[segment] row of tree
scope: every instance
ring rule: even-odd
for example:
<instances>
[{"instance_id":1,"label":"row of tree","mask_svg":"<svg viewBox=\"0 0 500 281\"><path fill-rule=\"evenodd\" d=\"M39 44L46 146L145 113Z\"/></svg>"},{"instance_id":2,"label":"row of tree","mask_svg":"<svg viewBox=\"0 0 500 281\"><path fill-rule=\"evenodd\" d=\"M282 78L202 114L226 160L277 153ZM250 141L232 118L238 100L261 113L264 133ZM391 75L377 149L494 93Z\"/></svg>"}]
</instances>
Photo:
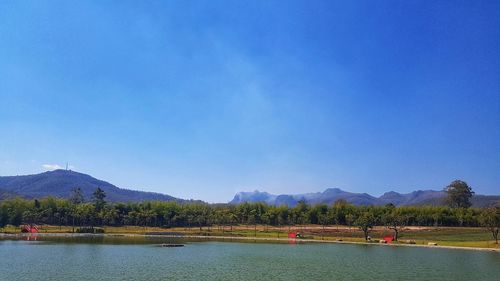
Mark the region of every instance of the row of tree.
<instances>
[{"instance_id":1,"label":"row of tree","mask_svg":"<svg viewBox=\"0 0 500 281\"><path fill-rule=\"evenodd\" d=\"M176 227L210 227L215 225L232 228L236 224L283 226L312 224L325 226L332 225L358 226L368 239L370 229L376 225L384 225L393 230L396 240L401 229L407 226L483 226L489 229L497 241L500 224L500 207L494 207L485 209L458 207L420 206L408 206L396 207L391 204L383 206L354 206L341 199L332 205L320 204L312 206L300 201L294 208L283 206L272 206L261 203L244 203L239 205L190 203L184 204L175 202L149 201L138 203L107 203L105 192L98 188L94 193L90 202L84 202L81 190L76 188L69 200L50 197L38 200L30 200L17 198L0 201L0 227L10 224L17 226L23 224L41 224L83 226L97 226L101 225L114 226L132 225L141 226Z\"/></svg>"}]
</instances>

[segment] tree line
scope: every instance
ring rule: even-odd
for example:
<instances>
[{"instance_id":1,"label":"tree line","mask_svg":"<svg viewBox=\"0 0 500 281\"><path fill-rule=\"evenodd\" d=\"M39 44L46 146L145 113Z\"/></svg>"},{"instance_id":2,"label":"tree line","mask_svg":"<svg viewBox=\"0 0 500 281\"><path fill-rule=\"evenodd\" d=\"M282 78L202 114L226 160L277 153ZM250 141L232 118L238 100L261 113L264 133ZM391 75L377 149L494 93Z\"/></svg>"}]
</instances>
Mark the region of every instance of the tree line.
<instances>
[{"instance_id":1,"label":"tree line","mask_svg":"<svg viewBox=\"0 0 500 281\"><path fill-rule=\"evenodd\" d=\"M251 225L287 226L312 224L325 227L329 225L342 225L360 227L367 240L370 230L376 225L384 225L393 230L396 240L400 230L407 226L461 226L474 227L483 226L489 229L497 241L500 224L500 207L482 208L471 208L466 193L459 197L457 189L448 187L451 194L448 199L458 198L447 206L403 206L397 207L392 204L381 206L355 206L341 199L330 205L325 204L309 205L302 201L293 207L268 205L264 203L245 203L237 205L225 204L183 203L172 201L153 201L122 203L107 203L105 192L99 188L94 192L90 201L85 203L80 189L75 189L69 199L63 199L51 197L31 200L19 198L7 199L0 202L0 227L10 224L16 226L23 224L40 224L61 225L77 227L92 226L121 226L128 225L166 227L205 227L218 226L229 227L232 231L232 226L240 224Z\"/></svg>"}]
</instances>

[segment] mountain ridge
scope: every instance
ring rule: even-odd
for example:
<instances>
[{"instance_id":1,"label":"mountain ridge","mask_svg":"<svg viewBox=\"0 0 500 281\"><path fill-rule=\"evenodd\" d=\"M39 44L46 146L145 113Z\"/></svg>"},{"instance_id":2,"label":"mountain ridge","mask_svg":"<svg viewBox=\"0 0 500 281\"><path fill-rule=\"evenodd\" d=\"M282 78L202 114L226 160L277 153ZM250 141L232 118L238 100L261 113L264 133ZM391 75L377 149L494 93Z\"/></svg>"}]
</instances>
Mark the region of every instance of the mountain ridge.
<instances>
[{"instance_id":1,"label":"mountain ridge","mask_svg":"<svg viewBox=\"0 0 500 281\"><path fill-rule=\"evenodd\" d=\"M348 192L338 188L328 188L322 192L298 194L284 194L276 195L265 192L256 191L250 192L238 192L228 204L240 204L246 202L264 202L270 205L286 205L292 207L302 200L309 204L332 204L336 201L341 199L355 205L380 205L393 204L396 206L417 206L424 205L441 206L446 204L444 200L446 195L444 191L428 190L418 190L408 193L400 193L393 191L389 191L378 197L373 196L367 193L356 193ZM500 196L494 195L474 195L471 200L473 207L484 207L500 205Z\"/></svg>"},{"instance_id":2,"label":"mountain ridge","mask_svg":"<svg viewBox=\"0 0 500 281\"><path fill-rule=\"evenodd\" d=\"M104 190L107 196L107 200L111 202L137 202L149 200L187 202L204 202L200 200L187 200L160 193L142 191L120 188L108 182L97 179L89 175L69 170L56 170L37 174L12 176L0 176L0 200L17 197L31 198L41 198L50 196L68 199L75 188L81 188L85 199L90 200L92 194L98 187ZM280 205L295 206L301 199L310 204L332 204L341 198L354 205L380 205L393 204L397 206L422 205L432 205L437 206L444 205L445 192L433 190L418 190L408 193L399 193L395 191L388 191L378 197L365 193L353 193L337 188L328 188L321 192L311 192L300 194L273 194L256 190L251 192L238 192L228 204L239 204L245 202L262 202L272 205ZM473 207L484 207L496 205L500 205L500 195L485 195L475 194L471 200Z\"/></svg>"},{"instance_id":3,"label":"mountain ridge","mask_svg":"<svg viewBox=\"0 0 500 281\"><path fill-rule=\"evenodd\" d=\"M92 194L98 187L104 190L107 196L107 200L113 202L126 202L152 200L185 202L190 200L185 200L168 195L159 193L142 191L120 188L108 182L97 179L89 175L69 170L59 170L61 169L42 173L29 175L7 176L0 176L0 193L1 197L9 198L18 196L28 198L39 198L51 196L62 198L69 198L72 191L76 188L81 188L85 199L90 200Z\"/></svg>"}]
</instances>

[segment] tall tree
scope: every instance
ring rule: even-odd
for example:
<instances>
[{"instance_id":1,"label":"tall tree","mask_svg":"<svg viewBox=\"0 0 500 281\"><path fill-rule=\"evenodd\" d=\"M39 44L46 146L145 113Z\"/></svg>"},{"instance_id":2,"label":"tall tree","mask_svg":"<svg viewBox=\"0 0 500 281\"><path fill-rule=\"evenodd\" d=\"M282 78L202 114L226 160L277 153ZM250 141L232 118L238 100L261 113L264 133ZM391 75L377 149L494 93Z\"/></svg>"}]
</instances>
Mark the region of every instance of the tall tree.
<instances>
[{"instance_id":1,"label":"tall tree","mask_svg":"<svg viewBox=\"0 0 500 281\"><path fill-rule=\"evenodd\" d=\"M470 208L471 204L470 200L474 193L471 188L466 182L459 180L455 180L448 185L444 190L446 192L447 196L446 200L448 205L453 208Z\"/></svg>"},{"instance_id":2,"label":"tall tree","mask_svg":"<svg viewBox=\"0 0 500 281\"><path fill-rule=\"evenodd\" d=\"M391 211L393 212L387 214L383 219L383 220L387 227L388 228L394 231L394 240L397 241L399 236L399 233L403 230L406 225L407 219L407 217L395 210Z\"/></svg>"},{"instance_id":3,"label":"tall tree","mask_svg":"<svg viewBox=\"0 0 500 281\"><path fill-rule=\"evenodd\" d=\"M3 207L2 209L0 205L0 228L3 228L7 223L8 217L6 213L5 211L4 213Z\"/></svg>"},{"instance_id":4,"label":"tall tree","mask_svg":"<svg viewBox=\"0 0 500 281\"><path fill-rule=\"evenodd\" d=\"M481 225L482 225L488 230L492 233L492 235L495 240L495 244L498 244L498 236L500 229L500 207L489 207L491 208L484 209L479 218Z\"/></svg>"},{"instance_id":5,"label":"tall tree","mask_svg":"<svg viewBox=\"0 0 500 281\"><path fill-rule=\"evenodd\" d=\"M368 241L369 233L375 224L375 218L372 212L370 212L366 211L366 212L361 213L354 223L357 226L363 231L364 235L365 241Z\"/></svg>"},{"instance_id":6,"label":"tall tree","mask_svg":"<svg viewBox=\"0 0 500 281\"><path fill-rule=\"evenodd\" d=\"M104 191L100 188L99 187L93 192L92 197L92 201L93 201L96 212L100 212L102 210L106 203L105 199L106 195Z\"/></svg>"},{"instance_id":7,"label":"tall tree","mask_svg":"<svg viewBox=\"0 0 500 281\"><path fill-rule=\"evenodd\" d=\"M75 220L77 217L77 210L76 206L83 203L84 202L84 198L82 190L78 186L78 188L73 189L69 198L69 202L71 203L71 211L70 211L72 219L72 231L75 232Z\"/></svg>"},{"instance_id":8,"label":"tall tree","mask_svg":"<svg viewBox=\"0 0 500 281\"><path fill-rule=\"evenodd\" d=\"M69 200L70 202L71 203L75 205L80 204L84 202L84 198L82 190L79 187L72 190Z\"/></svg>"}]
</instances>

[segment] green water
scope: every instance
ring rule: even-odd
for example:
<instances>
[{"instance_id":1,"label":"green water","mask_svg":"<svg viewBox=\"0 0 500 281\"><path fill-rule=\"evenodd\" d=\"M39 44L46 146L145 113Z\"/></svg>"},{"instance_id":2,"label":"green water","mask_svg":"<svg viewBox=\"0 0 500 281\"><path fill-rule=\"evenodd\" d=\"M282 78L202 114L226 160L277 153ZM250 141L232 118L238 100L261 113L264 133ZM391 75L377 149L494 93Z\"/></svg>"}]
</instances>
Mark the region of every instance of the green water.
<instances>
[{"instance_id":1,"label":"green water","mask_svg":"<svg viewBox=\"0 0 500 281\"><path fill-rule=\"evenodd\" d=\"M156 245L162 239L91 239L75 238L71 239L55 238L44 241L0 240L0 280L180 280L386 280L500 280L500 253L454 250L361 245L319 244L299 244L295 245L254 243L203 242L183 241L187 246L178 248L166 248Z\"/></svg>"}]
</instances>

